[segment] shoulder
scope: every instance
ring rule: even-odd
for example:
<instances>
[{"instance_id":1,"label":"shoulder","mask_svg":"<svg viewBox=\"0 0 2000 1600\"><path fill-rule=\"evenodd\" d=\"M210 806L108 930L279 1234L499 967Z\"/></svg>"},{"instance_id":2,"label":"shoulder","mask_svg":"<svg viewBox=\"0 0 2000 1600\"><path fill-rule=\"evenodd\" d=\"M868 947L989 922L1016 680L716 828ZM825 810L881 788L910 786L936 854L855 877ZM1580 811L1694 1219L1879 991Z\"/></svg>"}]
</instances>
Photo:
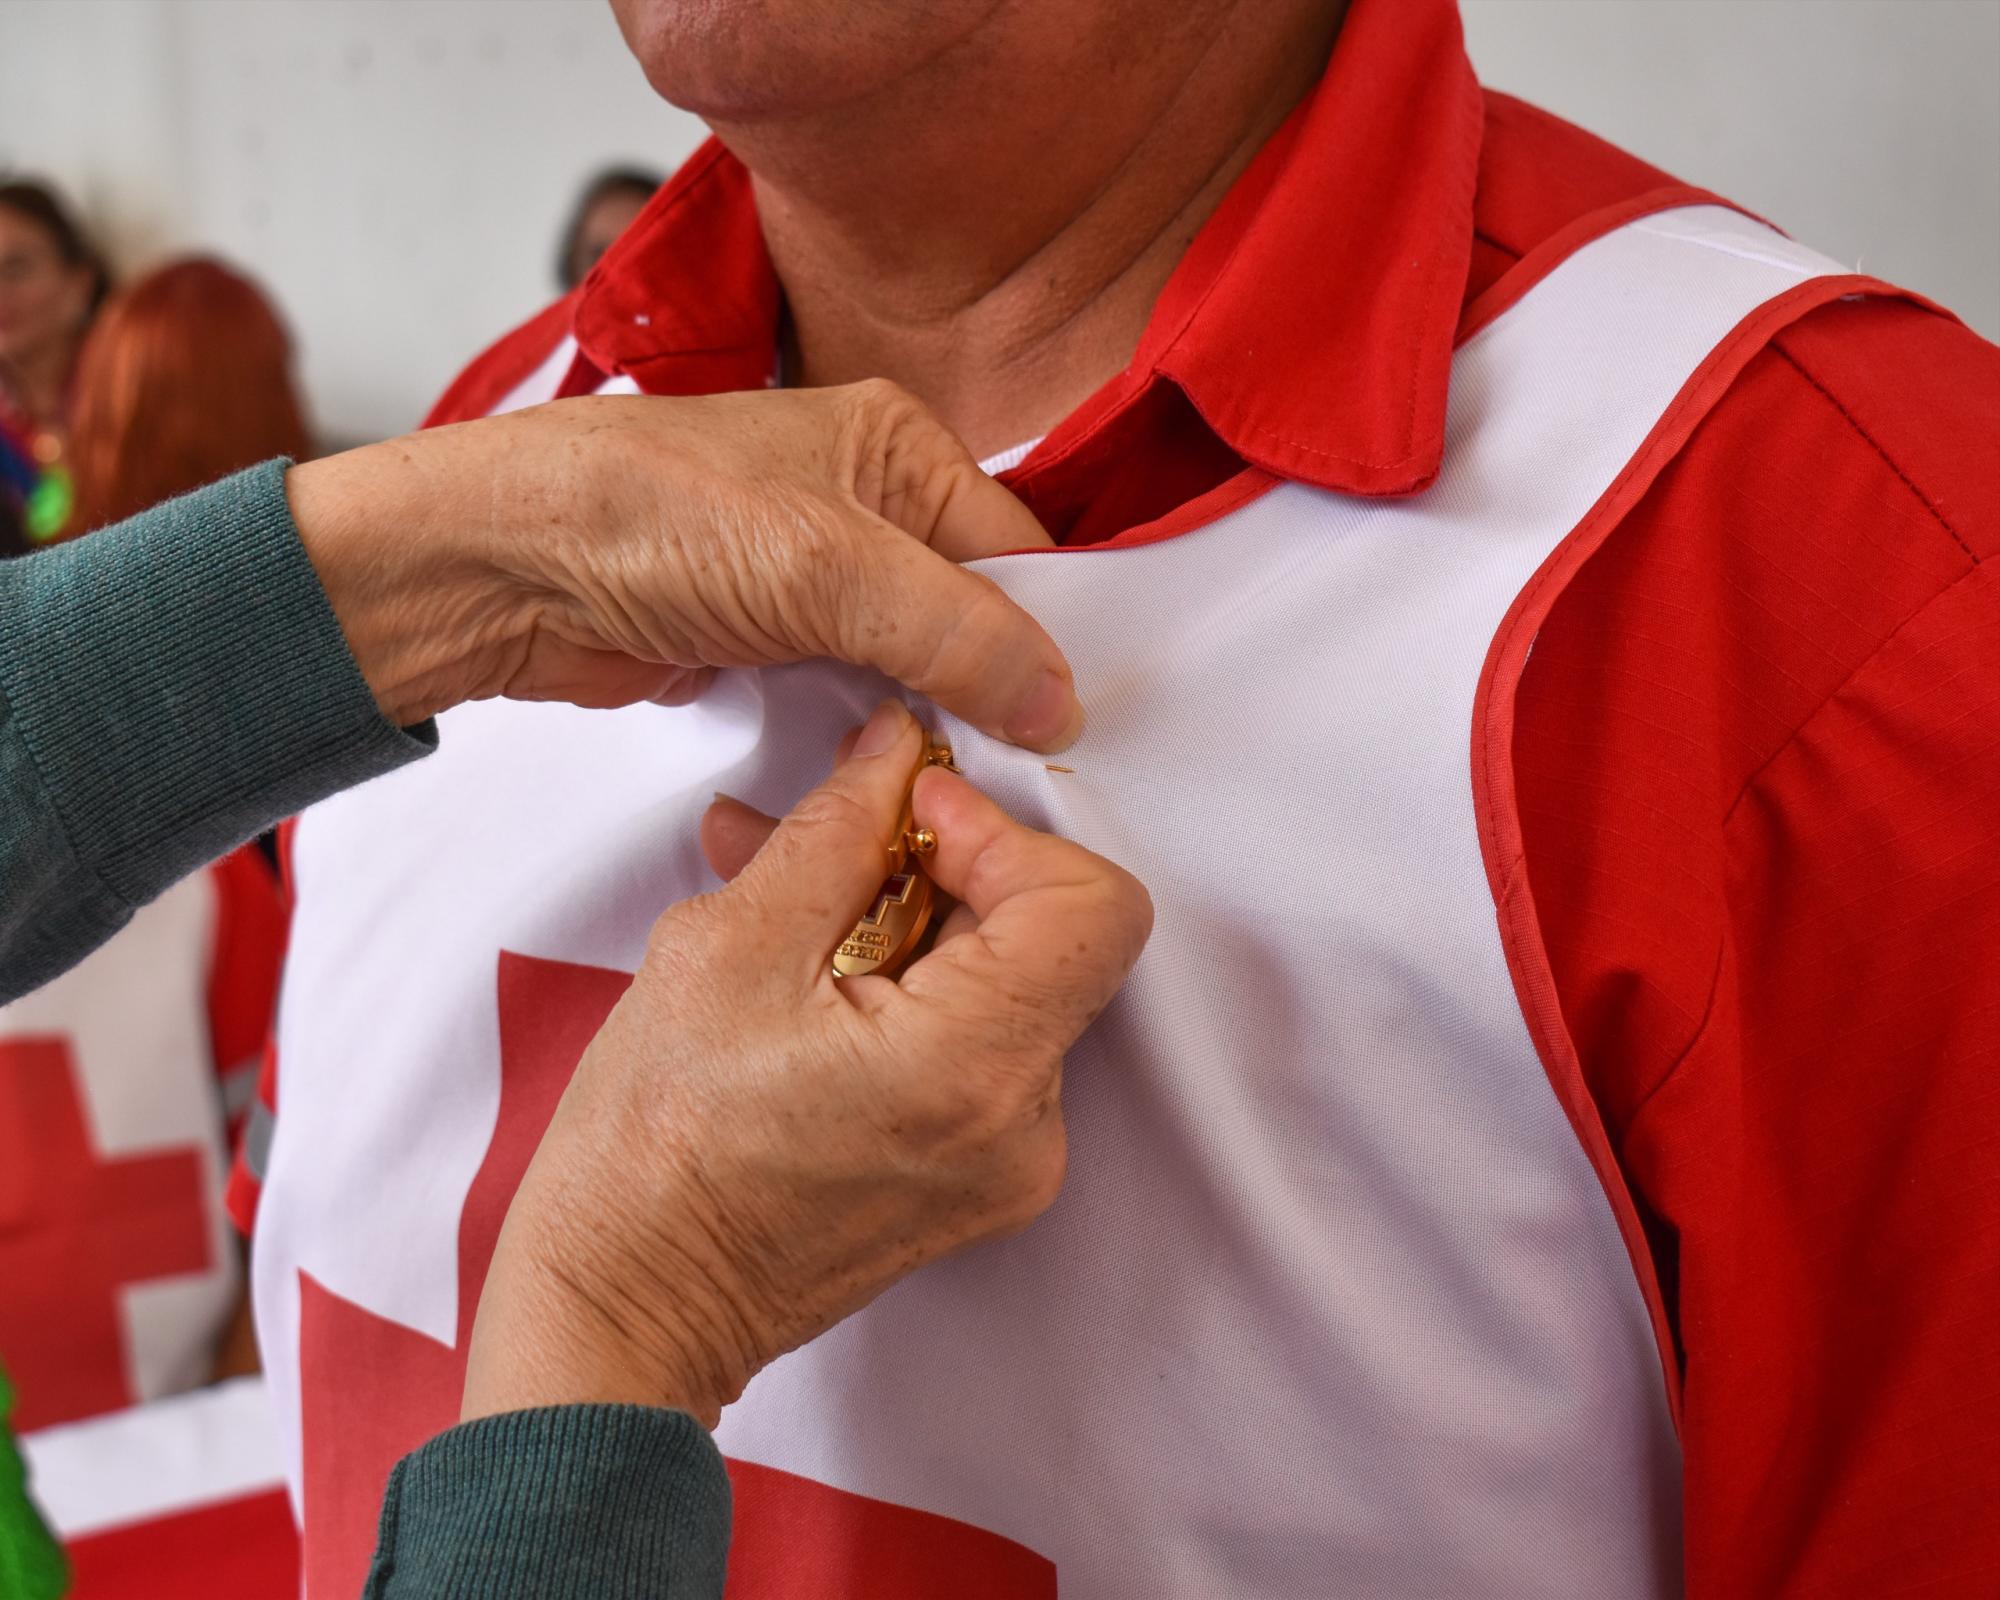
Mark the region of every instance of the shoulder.
<instances>
[{"instance_id":1,"label":"shoulder","mask_svg":"<svg viewBox=\"0 0 2000 1600\"><path fill-rule=\"evenodd\" d=\"M1700 733L1703 812L1720 819L1756 773L1891 641L1905 636L2000 545L2000 351L1933 307L1885 295L1825 304L1783 330L1758 351L1557 602L1537 651L1537 667L1595 685L1606 722L1662 721ZM1993 648L1975 632L1961 631L1927 669L1951 677Z\"/></svg>"},{"instance_id":2,"label":"shoulder","mask_svg":"<svg viewBox=\"0 0 2000 1600\"><path fill-rule=\"evenodd\" d=\"M1634 577L1656 583L1664 570L1701 575L1715 605L1754 606L1741 620L1808 680L1838 670L1829 691L1874 650L2000 547L2000 351L1948 315L1918 300L1882 293L1825 304L1775 334L1732 383L1613 543L1630 546Z\"/></svg>"},{"instance_id":3,"label":"shoulder","mask_svg":"<svg viewBox=\"0 0 2000 1600\"><path fill-rule=\"evenodd\" d=\"M2000 549L2000 349L1935 307L1914 299L1868 297L1825 306L1778 334L1764 354L1762 366L1771 379L1758 388L1743 384L1725 401L1729 425L1783 429L1802 418L1816 416L1820 429L1831 427L1862 472L1892 477L1923 510L1920 520L1967 562L1982 561ZM1828 476L1818 494L1832 506L1864 516L1870 507L1846 483Z\"/></svg>"},{"instance_id":4,"label":"shoulder","mask_svg":"<svg viewBox=\"0 0 2000 1600\"><path fill-rule=\"evenodd\" d=\"M1514 97L1484 89L1484 121L1474 219L1475 237L1468 302L1540 246L1589 219L1668 191L1685 190L1690 198L1702 195L1670 175L1577 126Z\"/></svg>"},{"instance_id":5,"label":"shoulder","mask_svg":"<svg viewBox=\"0 0 2000 1600\"><path fill-rule=\"evenodd\" d=\"M571 336L577 298L574 292L547 307L493 343L477 357L450 384L427 415L423 425L430 427L486 416L546 364Z\"/></svg>"},{"instance_id":6,"label":"shoulder","mask_svg":"<svg viewBox=\"0 0 2000 1600\"><path fill-rule=\"evenodd\" d=\"M1719 402L1676 466L1678 477L1700 476L1711 461L1746 495L1779 479L1794 503L1810 507L1828 528L1884 520L1878 496L1888 479L1924 514L1904 532L1915 544L1942 542L1962 561L1983 559L2000 541L2000 350L1920 298L1882 295L1846 300L1816 310L1774 336ZM1487 89L1475 226L1475 253L1468 302L1541 247L1631 208L1719 199L1566 121L1512 96ZM1814 462L1843 464L1840 472L1810 470Z\"/></svg>"}]
</instances>

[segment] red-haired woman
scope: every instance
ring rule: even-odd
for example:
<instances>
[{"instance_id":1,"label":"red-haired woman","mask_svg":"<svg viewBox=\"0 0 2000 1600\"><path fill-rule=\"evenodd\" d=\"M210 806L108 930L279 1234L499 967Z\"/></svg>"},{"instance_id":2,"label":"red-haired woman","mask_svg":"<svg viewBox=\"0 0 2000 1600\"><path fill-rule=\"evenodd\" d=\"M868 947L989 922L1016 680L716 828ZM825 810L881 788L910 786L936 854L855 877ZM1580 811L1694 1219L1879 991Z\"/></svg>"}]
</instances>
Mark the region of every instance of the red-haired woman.
<instances>
[{"instance_id":1,"label":"red-haired woman","mask_svg":"<svg viewBox=\"0 0 2000 1600\"><path fill-rule=\"evenodd\" d=\"M104 526L275 455L301 459L311 451L292 375L290 338L270 301L254 283L216 260L195 257L160 267L124 290L105 307L78 363L69 455L79 494L71 532Z\"/></svg>"}]
</instances>

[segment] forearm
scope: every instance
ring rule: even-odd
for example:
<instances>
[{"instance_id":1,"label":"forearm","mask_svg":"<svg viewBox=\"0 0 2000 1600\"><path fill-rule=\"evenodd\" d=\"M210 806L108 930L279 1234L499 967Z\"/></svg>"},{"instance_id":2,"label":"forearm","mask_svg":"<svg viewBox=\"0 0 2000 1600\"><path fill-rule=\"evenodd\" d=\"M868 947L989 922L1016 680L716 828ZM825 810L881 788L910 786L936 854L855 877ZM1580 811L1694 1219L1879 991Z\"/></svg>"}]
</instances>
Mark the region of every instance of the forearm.
<instances>
[{"instance_id":1,"label":"forearm","mask_svg":"<svg viewBox=\"0 0 2000 1600\"><path fill-rule=\"evenodd\" d=\"M71 965L171 883L292 812L326 795L402 764L429 747L429 732L405 733L384 717L354 658L287 509L282 462L271 462L70 544L0 566L0 992L0 1000L23 992Z\"/></svg>"},{"instance_id":2,"label":"forearm","mask_svg":"<svg viewBox=\"0 0 2000 1600\"><path fill-rule=\"evenodd\" d=\"M597 707L692 699L716 670L828 656L885 671L983 729L1040 748L1061 749L1082 725L1068 666L1048 635L993 585L952 561L1047 541L1031 516L906 395L869 385L811 396L581 397L377 444L289 470L273 462L51 551L0 567L0 1001L64 970L174 880L298 808L412 758L430 739L398 731L462 701L500 695Z\"/></svg>"},{"instance_id":3,"label":"forearm","mask_svg":"<svg viewBox=\"0 0 2000 1600\"><path fill-rule=\"evenodd\" d=\"M508 559L533 550L563 466L535 449L536 431L509 416L385 441L295 467L286 475L286 492L294 526L382 714L399 725L418 724L458 703L501 694L533 637L545 599Z\"/></svg>"},{"instance_id":4,"label":"forearm","mask_svg":"<svg viewBox=\"0 0 2000 1600\"><path fill-rule=\"evenodd\" d=\"M379 1540L363 1600L455 1594L564 1600L712 1600L722 1595L730 1528L729 1483L719 1454L705 1430L683 1412L619 1405L575 1405L505 1413L450 1429L397 1463L385 1493Z\"/></svg>"}]
</instances>

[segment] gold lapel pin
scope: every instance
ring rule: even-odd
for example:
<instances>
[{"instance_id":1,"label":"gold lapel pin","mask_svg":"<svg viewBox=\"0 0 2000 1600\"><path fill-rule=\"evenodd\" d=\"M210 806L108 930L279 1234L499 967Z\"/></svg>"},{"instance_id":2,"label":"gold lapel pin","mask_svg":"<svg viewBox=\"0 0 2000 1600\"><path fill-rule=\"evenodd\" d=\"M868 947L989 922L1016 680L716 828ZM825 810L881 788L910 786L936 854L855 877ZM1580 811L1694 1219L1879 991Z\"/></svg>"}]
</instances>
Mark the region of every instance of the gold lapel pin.
<instances>
[{"instance_id":1,"label":"gold lapel pin","mask_svg":"<svg viewBox=\"0 0 2000 1600\"><path fill-rule=\"evenodd\" d=\"M935 852L937 841L934 831L914 826L913 787L923 768L935 766L958 772L950 744L931 739L905 793L896 832L887 849L891 868L874 902L835 951L831 964L836 978L875 974L891 977L915 951L928 928L934 912L937 890L920 862Z\"/></svg>"}]
</instances>

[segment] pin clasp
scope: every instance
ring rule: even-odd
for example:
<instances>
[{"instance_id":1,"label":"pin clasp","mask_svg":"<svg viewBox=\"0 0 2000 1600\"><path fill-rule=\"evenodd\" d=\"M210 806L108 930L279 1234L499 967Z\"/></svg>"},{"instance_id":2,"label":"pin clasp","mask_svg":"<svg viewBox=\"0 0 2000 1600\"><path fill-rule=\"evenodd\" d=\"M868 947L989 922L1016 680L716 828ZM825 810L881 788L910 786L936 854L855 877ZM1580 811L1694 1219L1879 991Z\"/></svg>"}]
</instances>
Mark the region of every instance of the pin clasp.
<instances>
[{"instance_id":1,"label":"pin clasp","mask_svg":"<svg viewBox=\"0 0 2000 1600\"><path fill-rule=\"evenodd\" d=\"M932 736L906 791L898 826L887 849L891 868L874 902L834 952L831 965L836 978L872 974L892 976L916 949L931 921L936 897L935 887L919 863L935 853L938 841L933 829L916 827L913 814L913 792L916 778L926 766L959 771L950 745Z\"/></svg>"}]
</instances>

